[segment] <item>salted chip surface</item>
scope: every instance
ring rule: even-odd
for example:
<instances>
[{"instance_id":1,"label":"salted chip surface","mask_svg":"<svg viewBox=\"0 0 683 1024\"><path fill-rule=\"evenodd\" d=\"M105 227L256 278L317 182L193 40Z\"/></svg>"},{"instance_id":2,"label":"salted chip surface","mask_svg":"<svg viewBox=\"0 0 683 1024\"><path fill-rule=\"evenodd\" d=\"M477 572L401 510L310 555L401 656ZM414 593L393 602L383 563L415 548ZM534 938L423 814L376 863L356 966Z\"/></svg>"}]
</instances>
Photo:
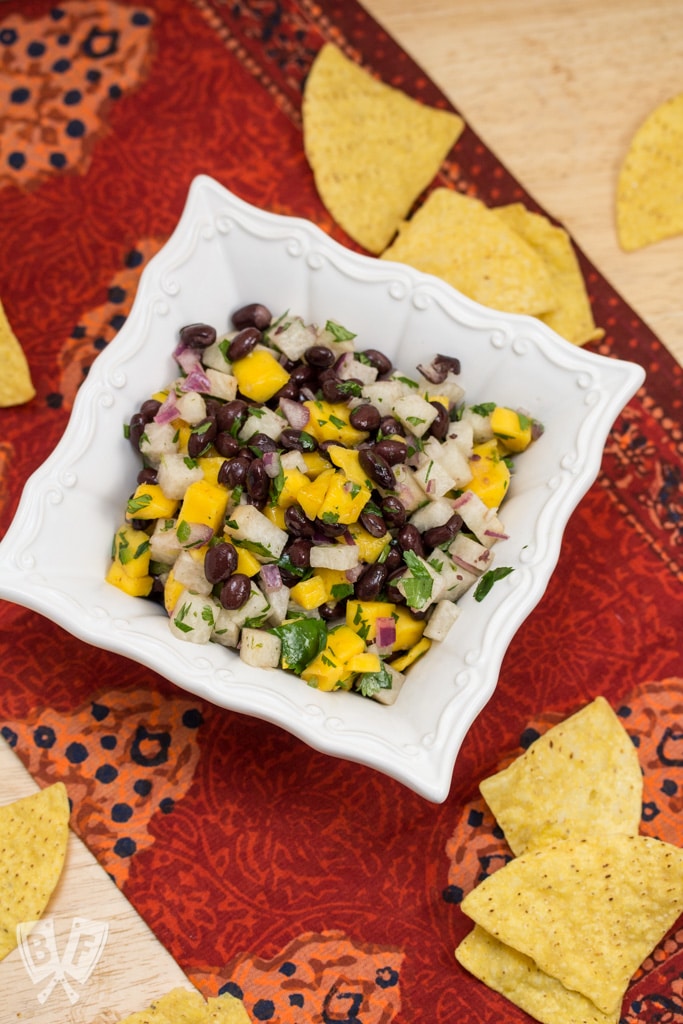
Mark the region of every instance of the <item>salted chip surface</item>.
<instances>
[{"instance_id":1,"label":"salted chip surface","mask_svg":"<svg viewBox=\"0 0 683 1024\"><path fill-rule=\"evenodd\" d=\"M625 251L635 250L683 232L683 92L671 98L653 110L636 132L632 139L618 176L616 202L617 231L620 244Z\"/></svg>"},{"instance_id":2,"label":"salted chip surface","mask_svg":"<svg viewBox=\"0 0 683 1024\"><path fill-rule=\"evenodd\" d=\"M550 327L573 344L580 345L601 339L605 331L596 326L584 279L574 247L566 230L554 224L546 217L528 209L521 203L516 203L492 209L535 250L548 268L556 298L556 306L538 316Z\"/></svg>"},{"instance_id":3,"label":"salted chip surface","mask_svg":"<svg viewBox=\"0 0 683 1024\"><path fill-rule=\"evenodd\" d=\"M600 696L579 711L551 728L531 744L528 749L506 768L480 783L480 790L503 832L512 851L517 855L532 847L560 838L581 837L604 833L638 834L642 812L643 779L636 749L618 717L605 699Z\"/></svg>"},{"instance_id":4,"label":"salted chip surface","mask_svg":"<svg viewBox=\"0 0 683 1024\"><path fill-rule=\"evenodd\" d=\"M564 840L530 851L509 862L469 893L462 902L462 911L501 942L532 959L538 968L571 990L581 993L606 1015L618 1010L632 975L669 930L683 910L683 850L647 836L605 835L579 840Z\"/></svg>"},{"instance_id":5,"label":"salted chip surface","mask_svg":"<svg viewBox=\"0 0 683 1024\"><path fill-rule=\"evenodd\" d=\"M198 991L177 987L153 1002L147 1009L133 1013L120 1022L120 1024L251 1024L249 1016L242 1002L233 996L226 994L206 1000Z\"/></svg>"},{"instance_id":6,"label":"salted chip surface","mask_svg":"<svg viewBox=\"0 0 683 1024\"><path fill-rule=\"evenodd\" d=\"M25 403L34 397L35 392L28 363L22 347L14 333L8 320L1 302L0 303L0 407L7 407Z\"/></svg>"},{"instance_id":7,"label":"salted chip surface","mask_svg":"<svg viewBox=\"0 0 683 1024\"><path fill-rule=\"evenodd\" d=\"M56 783L35 793L0 807L0 960L7 956L17 945L16 928L19 923L38 920L43 914L60 877L65 861L69 831L69 805L66 787L61 783Z\"/></svg>"},{"instance_id":8,"label":"salted chip surface","mask_svg":"<svg viewBox=\"0 0 683 1024\"><path fill-rule=\"evenodd\" d=\"M312 65L305 85L302 106L304 148L322 201L332 216L357 243L376 255L386 247L416 199L434 178L442 163L464 128L464 121L452 112L429 107L378 80L347 58L335 45L327 43L322 47Z\"/></svg>"},{"instance_id":9,"label":"salted chip surface","mask_svg":"<svg viewBox=\"0 0 683 1024\"><path fill-rule=\"evenodd\" d=\"M556 306L557 300L549 271L542 258L524 239L481 201L448 188L436 188L411 218L400 225L398 237L381 257L404 263L441 278L470 298L486 306L503 311L539 315Z\"/></svg>"},{"instance_id":10,"label":"salted chip surface","mask_svg":"<svg viewBox=\"0 0 683 1024\"><path fill-rule=\"evenodd\" d=\"M543 1024L617 1024L620 1018L620 1008L608 1014L601 1012L589 999L577 992L567 989L558 981L538 968L531 958L502 943L480 926L476 925L455 950L455 956L462 966L490 988L496 991Z\"/></svg>"}]
</instances>

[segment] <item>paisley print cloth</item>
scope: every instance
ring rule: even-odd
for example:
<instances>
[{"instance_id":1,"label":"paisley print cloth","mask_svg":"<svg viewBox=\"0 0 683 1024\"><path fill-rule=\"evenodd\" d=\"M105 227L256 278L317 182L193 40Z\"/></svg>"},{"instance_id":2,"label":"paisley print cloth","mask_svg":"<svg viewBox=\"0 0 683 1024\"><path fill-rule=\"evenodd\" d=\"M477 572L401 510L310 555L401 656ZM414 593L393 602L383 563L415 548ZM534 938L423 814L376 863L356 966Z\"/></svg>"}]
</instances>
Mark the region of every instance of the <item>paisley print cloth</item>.
<instances>
[{"instance_id":1,"label":"paisley print cloth","mask_svg":"<svg viewBox=\"0 0 683 1024\"><path fill-rule=\"evenodd\" d=\"M271 725L202 704L147 670L112 654L90 648L29 610L0 603L0 730L39 782L64 779L74 806L73 826L191 979L208 995L228 990L242 997L252 1020L288 1024L412 1024L417 1021L523 1022L527 1017L466 975L453 959L453 948L470 927L458 907L465 892L504 863L510 852L478 794L478 782L530 743L534 736L600 693L612 702L639 750L645 781L642 831L683 845L683 554L682 421L683 373L646 326L579 252L597 322L607 331L597 350L641 363L648 373L645 386L619 417L607 441L601 473L568 525L556 572L541 602L516 636L503 663L499 687L464 742L447 802L436 807L372 770L322 756ZM144 0L8 1L0 8L0 293L12 326L26 348L38 394L28 406L3 410L0 444L0 533L13 516L23 483L61 437L76 392L93 361L126 320L142 268L172 232L193 176L207 172L246 200L271 210L308 217L344 244L355 247L321 207L301 145L301 92L310 63L325 40L419 100L447 108L438 88L353 0ZM624 1021L683 1023L683 922L679 923L638 972L623 1004ZM538 207L468 125L436 181L494 203L519 200Z\"/></svg>"}]
</instances>

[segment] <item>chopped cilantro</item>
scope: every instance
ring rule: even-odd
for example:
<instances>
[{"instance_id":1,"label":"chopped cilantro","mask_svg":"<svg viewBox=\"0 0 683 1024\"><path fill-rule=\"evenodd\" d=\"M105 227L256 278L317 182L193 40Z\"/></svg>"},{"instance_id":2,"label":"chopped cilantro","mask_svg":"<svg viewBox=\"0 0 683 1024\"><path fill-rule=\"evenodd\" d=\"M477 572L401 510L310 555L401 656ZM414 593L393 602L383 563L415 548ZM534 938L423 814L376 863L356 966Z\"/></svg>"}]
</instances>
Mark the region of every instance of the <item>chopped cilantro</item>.
<instances>
[{"instance_id":1,"label":"chopped cilantro","mask_svg":"<svg viewBox=\"0 0 683 1024\"><path fill-rule=\"evenodd\" d=\"M331 422L337 429L341 429L347 426L346 422L342 419L333 414L329 418L329 422Z\"/></svg>"},{"instance_id":2,"label":"chopped cilantro","mask_svg":"<svg viewBox=\"0 0 683 1024\"><path fill-rule=\"evenodd\" d=\"M428 568L422 559L413 552L409 550L404 553L404 559L409 571L400 578L400 586L404 593L409 607L420 610L429 602L433 589L433 580Z\"/></svg>"},{"instance_id":3,"label":"chopped cilantro","mask_svg":"<svg viewBox=\"0 0 683 1024\"><path fill-rule=\"evenodd\" d=\"M193 630L193 627L184 621L190 613L191 607L189 604L185 603L181 606L180 610L174 619L174 623L177 629L178 629L182 632L189 632Z\"/></svg>"},{"instance_id":4,"label":"chopped cilantro","mask_svg":"<svg viewBox=\"0 0 683 1024\"><path fill-rule=\"evenodd\" d=\"M485 417L490 415L495 410L496 406L496 402L490 402L486 403L482 403L471 406L471 410L476 414Z\"/></svg>"},{"instance_id":5,"label":"chopped cilantro","mask_svg":"<svg viewBox=\"0 0 683 1024\"><path fill-rule=\"evenodd\" d=\"M176 529L176 535L179 542L183 543L189 539L191 532L190 524L186 520L181 520Z\"/></svg>"},{"instance_id":6,"label":"chopped cilantro","mask_svg":"<svg viewBox=\"0 0 683 1024\"><path fill-rule=\"evenodd\" d=\"M513 567L499 567L485 572L478 582L474 592L474 599L479 602L488 594L495 583L504 578L513 571Z\"/></svg>"},{"instance_id":7,"label":"chopped cilantro","mask_svg":"<svg viewBox=\"0 0 683 1024\"><path fill-rule=\"evenodd\" d=\"M127 514L132 517L135 517L136 513L148 507L152 501L152 494L144 493L135 498L131 498L127 503Z\"/></svg>"},{"instance_id":8,"label":"chopped cilantro","mask_svg":"<svg viewBox=\"0 0 683 1024\"><path fill-rule=\"evenodd\" d=\"M357 335L332 320L328 320L326 323L325 328L333 337L336 342L341 342L353 340Z\"/></svg>"},{"instance_id":9,"label":"chopped cilantro","mask_svg":"<svg viewBox=\"0 0 683 1024\"><path fill-rule=\"evenodd\" d=\"M336 386L339 393L345 396L362 397L362 385L353 380L346 380L337 384Z\"/></svg>"},{"instance_id":10,"label":"chopped cilantro","mask_svg":"<svg viewBox=\"0 0 683 1024\"><path fill-rule=\"evenodd\" d=\"M340 583L338 584L334 584L331 588L331 595L336 601L340 601L354 593L354 588L352 584L348 583Z\"/></svg>"},{"instance_id":11,"label":"chopped cilantro","mask_svg":"<svg viewBox=\"0 0 683 1024\"><path fill-rule=\"evenodd\" d=\"M302 617L295 620L289 621L271 629L271 633L276 635L281 640L281 666L299 675L307 665L325 648L327 641L327 626L323 619L319 619Z\"/></svg>"},{"instance_id":12,"label":"chopped cilantro","mask_svg":"<svg viewBox=\"0 0 683 1024\"><path fill-rule=\"evenodd\" d=\"M392 683L391 676L385 664L382 664L379 672L369 673L363 673L358 679L356 683L356 688L364 697L372 697L382 689L392 689Z\"/></svg>"}]
</instances>

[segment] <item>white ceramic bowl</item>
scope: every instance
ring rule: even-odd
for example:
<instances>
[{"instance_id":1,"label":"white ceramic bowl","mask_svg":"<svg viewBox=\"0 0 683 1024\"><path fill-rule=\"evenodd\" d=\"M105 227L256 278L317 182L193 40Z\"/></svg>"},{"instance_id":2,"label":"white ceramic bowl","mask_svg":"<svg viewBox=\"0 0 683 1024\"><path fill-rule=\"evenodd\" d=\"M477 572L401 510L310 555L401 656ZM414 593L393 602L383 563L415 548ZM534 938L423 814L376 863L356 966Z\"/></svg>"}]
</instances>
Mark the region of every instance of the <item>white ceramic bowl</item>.
<instances>
[{"instance_id":1,"label":"white ceramic bowl","mask_svg":"<svg viewBox=\"0 0 683 1024\"><path fill-rule=\"evenodd\" d=\"M144 271L131 315L113 342L98 357L79 392L67 430L53 453L27 482L16 516L0 546L0 596L38 611L88 643L126 656L157 671L183 689L218 705L275 723L320 751L379 769L436 803L446 799L458 750L470 725L493 693L503 656L515 631L541 598L558 558L562 535L569 516L598 473L605 440L614 419L644 379L642 368L575 348L534 319L497 313L471 302L440 281L403 266L351 253L306 221L265 213L239 200L210 178L201 175L193 181L185 209L173 236ZM112 540L139 466L121 428L147 396L174 376L172 352L180 325L201 320L227 330L231 310L251 301L262 301L276 314L288 310L316 323L333 318L358 334L357 348L380 347L407 373L439 351L460 357L468 401L494 401L528 410L546 426L542 438L521 457L501 516L511 538L496 545L496 565L515 567L479 604L469 591L461 600L462 613L448 636L413 667L395 705L387 707L348 692L321 693L284 672L249 669L235 653L217 645L197 646L172 638L164 612L156 604L129 597L105 582Z\"/></svg>"}]
</instances>

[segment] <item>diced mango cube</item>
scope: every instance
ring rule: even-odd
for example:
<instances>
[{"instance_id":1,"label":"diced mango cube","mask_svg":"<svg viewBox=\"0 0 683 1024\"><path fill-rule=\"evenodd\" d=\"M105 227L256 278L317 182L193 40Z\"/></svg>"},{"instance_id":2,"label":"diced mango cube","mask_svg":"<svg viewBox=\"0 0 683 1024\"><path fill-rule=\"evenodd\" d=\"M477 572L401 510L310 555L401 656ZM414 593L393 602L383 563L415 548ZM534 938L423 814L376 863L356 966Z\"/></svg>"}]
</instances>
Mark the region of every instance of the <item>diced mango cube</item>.
<instances>
[{"instance_id":1,"label":"diced mango cube","mask_svg":"<svg viewBox=\"0 0 683 1024\"><path fill-rule=\"evenodd\" d=\"M343 470L347 477L356 483L360 484L369 489L372 489L372 483L368 478L367 474L363 469L360 463L359 454L358 450L346 448L340 445L330 445L327 450L327 454L334 465Z\"/></svg>"},{"instance_id":2,"label":"diced mango cube","mask_svg":"<svg viewBox=\"0 0 683 1024\"><path fill-rule=\"evenodd\" d=\"M518 453L526 449L532 441L531 422L529 417L508 407L496 406L490 417L490 424L495 437L499 439L506 451Z\"/></svg>"},{"instance_id":3,"label":"diced mango cube","mask_svg":"<svg viewBox=\"0 0 683 1024\"><path fill-rule=\"evenodd\" d=\"M229 494L228 489L218 484L212 484L203 479L189 485L185 493L178 516L178 522L207 525L215 531L220 527L225 516Z\"/></svg>"},{"instance_id":4,"label":"diced mango cube","mask_svg":"<svg viewBox=\"0 0 683 1024\"><path fill-rule=\"evenodd\" d=\"M254 401L263 403L269 399L286 384L289 379L289 374L278 361L273 354L264 349L256 349L243 358L233 363L232 371L237 380L239 391L246 397Z\"/></svg>"},{"instance_id":5,"label":"diced mango cube","mask_svg":"<svg viewBox=\"0 0 683 1024\"><path fill-rule=\"evenodd\" d=\"M266 505L263 510L263 514L275 525L280 529L285 529L285 509L279 505Z\"/></svg>"},{"instance_id":6,"label":"diced mango cube","mask_svg":"<svg viewBox=\"0 0 683 1024\"><path fill-rule=\"evenodd\" d=\"M405 672L407 668L430 649L432 641L424 636L420 641L412 647L403 655L393 660L389 664L394 670L400 672Z\"/></svg>"},{"instance_id":7,"label":"diced mango cube","mask_svg":"<svg viewBox=\"0 0 683 1024\"><path fill-rule=\"evenodd\" d=\"M322 580L317 576L313 575L307 579L299 582L292 588L290 593L291 599L306 610L312 610L325 603L327 599L325 586Z\"/></svg>"},{"instance_id":8,"label":"diced mango cube","mask_svg":"<svg viewBox=\"0 0 683 1024\"><path fill-rule=\"evenodd\" d=\"M113 560L107 573L106 578L107 582L115 586L130 596L139 597L147 597L151 591L153 584L153 578L148 575L134 577L129 575L122 564L117 560Z\"/></svg>"},{"instance_id":9,"label":"diced mango cube","mask_svg":"<svg viewBox=\"0 0 683 1024\"><path fill-rule=\"evenodd\" d=\"M490 508L498 508L501 504L508 489L510 478L510 471L498 447L498 442L495 438L473 447L473 456L469 460L469 465L473 478L467 485L466 490L473 492Z\"/></svg>"},{"instance_id":10,"label":"diced mango cube","mask_svg":"<svg viewBox=\"0 0 683 1024\"><path fill-rule=\"evenodd\" d=\"M346 447L351 448L359 443L367 437L367 433L354 428L349 421L350 409L345 403L329 403L323 400L308 400L302 404L308 409L310 416L306 430L319 441L336 441Z\"/></svg>"},{"instance_id":11,"label":"diced mango cube","mask_svg":"<svg viewBox=\"0 0 683 1024\"><path fill-rule=\"evenodd\" d=\"M359 561L364 562L373 563L377 561L383 551L390 541L390 536L388 533L379 538L373 536L359 523L349 524L349 531L358 549Z\"/></svg>"},{"instance_id":12,"label":"diced mango cube","mask_svg":"<svg viewBox=\"0 0 683 1024\"><path fill-rule=\"evenodd\" d=\"M303 452L302 456L307 469L308 476L312 479L316 478L321 473L330 468L328 460L318 451Z\"/></svg>"},{"instance_id":13,"label":"diced mango cube","mask_svg":"<svg viewBox=\"0 0 683 1024\"><path fill-rule=\"evenodd\" d=\"M218 475L222 466L226 460L222 457L218 456L205 456L198 459L199 465L203 472L206 481L214 485L218 485Z\"/></svg>"},{"instance_id":14,"label":"diced mango cube","mask_svg":"<svg viewBox=\"0 0 683 1024\"><path fill-rule=\"evenodd\" d=\"M175 419L172 424L176 431L178 449L178 453L187 454L189 439L192 433L192 428L187 422L181 419Z\"/></svg>"},{"instance_id":15,"label":"diced mango cube","mask_svg":"<svg viewBox=\"0 0 683 1024\"><path fill-rule=\"evenodd\" d=\"M157 519L169 519L174 517L178 504L177 500L167 498L158 484L139 484L132 498L127 502L126 519L133 519L150 520Z\"/></svg>"},{"instance_id":16,"label":"diced mango cube","mask_svg":"<svg viewBox=\"0 0 683 1024\"><path fill-rule=\"evenodd\" d=\"M363 653L365 649L365 642L353 629L346 625L340 625L329 632L328 636L327 647L332 651L335 658L342 662L346 662L353 656Z\"/></svg>"},{"instance_id":17,"label":"diced mango cube","mask_svg":"<svg viewBox=\"0 0 683 1024\"><path fill-rule=\"evenodd\" d=\"M346 571L319 567L315 569L315 575L321 579L325 587L326 596L325 603L340 600L344 597L353 592L353 586L349 582Z\"/></svg>"},{"instance_id":18,"label":"diced mango cube","mask_svg":"<svg viewBox=\"0 0 683 1024\"><path fill-rule=\"evenodd\" d=\"M389 602L352 600L347 603L346 610L346 625L360 636L365 643L370 643L376 639L377 631L377 619L395 616L395 613L400 609L393 603Z\"/></svg>"},{"instance_id":19,"label":"diced mango cube","mask_svg":"<svg viewBox=\"0 0 683 1024\"><path fill-rule=\"evenodd\" d=\"M261 570L262 565L253 553L247 549L237 546L237 566L235 571L243 574L249 577L255 576Z\"/></svg>"},{"instance_id":20,"label":"diced mango cube","mask_svg":"<svg viewBox=\"0 0 683 1024\"><path fill-rule=\"evenodd\" d=\"M168 615L171 615L185 588L183 584L176 580L172 568L166 579L164 586L164 606Z\"/></svg>"},{"instance_id":21,"label":"diced mango cube","mask_svg":"<svg viewBox=\"0 0 683 1024\"><path fill-rule=\"evenodd\" d=\"M311 482L308 476L296 468L284 470L284 483L278 499L278 504L283 510L298 501L298 494L300 490L310 484Z\"/></svg>"},{"instance_id":22,"label":"diced mango cube","mask_svg":"<svg viewBox=\"0 0 683 1024\"><path fill-rule=\"evenodd\" d=\"M324 522L338 523L346 525L356 522L371 496L371 492L367 487L351 480L342 472L335 472L331 478L322 503L316 515Z\"/></svg>"},{"instance_id":23,"label":"diced mango cube","mask_svg":"<svg viewBox=\"0 0 683 1024\"><path fill-rule=\"evenodd\" d=\"M381 659L376 653L366 652L352 656L346 663L346 670L353 674L376 673L380 671L381 667Z\"/></svg>"},{"instance_id":24,"label":"diced mango cube","mask_svg":"<svg viewBox=\"0 0 683 1024\"><path fill-rule=\"evenodd\" d=\"M310 520L314 520L317 517L318 511L325 497L326 491L335 470L331 468L319 474L319 475L313 480L299 490L297 494L297 500Z\"/></svg>"},{"instance_id":25,"label":"diced mango cube","mask_svg":"<svg viewBox=\"0 0 683 1024\"><path fill-rule=\"evenodd\" d=\"M405 606L397 605L394 610L393 615L395 622L396 634L396 638L393 649L396 651L405 650L416 644L421 638L425 628L426 622L415 618Z\"/></svg>"},{"instance_id":26,"label":"diced mango cube","mask_svg":"<svg viewBox=\"0 0 683 1024\"><path fill-rule=\"evenodd\" d=\"M344 664L333 657L330 649L326 648L317 655L301 673L301 678L311 686L324 691L331 691L338 687L346 674L346 670Z\"/></svg>"},{"instance_id":27,"label":"diced mango cube","mask_svg":"<svg viewBox=\"0 0 683 1024\"><path fill-rule=\"evenodd\" d=\"M113 553L114 559L120 563L127 575L133 578L138 578L149 574L150 552L150 539L147 533L141 530L137 530L126 524L119 528L114 538Z\"/></svg>"}]
</instances>

